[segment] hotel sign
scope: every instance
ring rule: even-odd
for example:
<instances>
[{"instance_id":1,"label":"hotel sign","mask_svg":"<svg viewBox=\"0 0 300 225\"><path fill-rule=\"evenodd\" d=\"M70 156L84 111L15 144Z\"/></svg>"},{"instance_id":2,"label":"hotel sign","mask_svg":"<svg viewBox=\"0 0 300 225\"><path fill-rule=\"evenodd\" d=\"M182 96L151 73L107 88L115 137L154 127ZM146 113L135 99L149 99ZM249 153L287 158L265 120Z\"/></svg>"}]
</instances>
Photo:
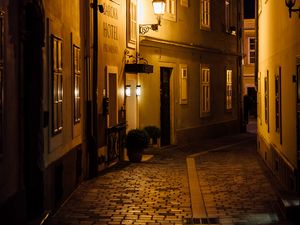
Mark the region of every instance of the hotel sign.
<instances>
[{"instance_id":1,"label":"hotel sign","mask_svg":"<svg viewBox=\"0 0 300 225\"><path fill-rule=\"evenodd\" d=\"M103 4L104 8L103 17L102 28L103 42L103 49L104 53L117 54L119 53L120 29L121 11L121 7L119 1L115 0L111 0L104 3Z\"/></svg>"}]
</instances>

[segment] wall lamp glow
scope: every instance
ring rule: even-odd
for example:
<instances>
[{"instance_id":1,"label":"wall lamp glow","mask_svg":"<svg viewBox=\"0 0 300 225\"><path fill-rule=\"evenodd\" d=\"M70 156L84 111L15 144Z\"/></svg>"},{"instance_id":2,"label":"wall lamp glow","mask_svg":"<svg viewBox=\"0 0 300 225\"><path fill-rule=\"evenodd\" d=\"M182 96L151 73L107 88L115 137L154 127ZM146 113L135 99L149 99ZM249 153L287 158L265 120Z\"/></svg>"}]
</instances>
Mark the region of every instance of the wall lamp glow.
<instances>
[{"instance_id":1,"label":"wall lamp glow","mask_svg":"<svg viewBox=\"0 0 300 225\"><path fill-rule=\"evenodd\" d=\"M141 85L136 85L136 96L140 96L141 94Z\"/></svg>"},{"instance_id":2,"label":"wall lamp glow","mask_svg":"<svg viewBox=\"0 0 300 225\"><path fill-rule=\"evenodd\" d=\"M290 19L292 15L291 16L292 12L298 12L299 16L300 19L300 6L298 9L292 8L295 6L296 0L285 0L285 3L289 10L289 15Z\"/></svg>"},{"instance_id":3,"label":"wall lamp glow","mask_svg":"<svg viewBox=\"0 0 300 225\"><path fill-rule=\"evenodd\" d=\"M139 32L140 34L144 34L148 32L150 29L154 31L158 30L158 26L162 25L161 24L161 18L163 15L165 11L166 0L153 0L152 2L154 14L156 15L157 19L157 24L140 24L139 27Z\"/></svg>"},{"instance_id":4,"label":"wall lamp glow","mask_svg":"<svg viewBox=\"0 0 300 225\"><path fill-rule=\"evenodd\" d=\"M125 88L125 96L127 97L131 96L131 85L126 85Z\"/></svg>"}]
</instances>

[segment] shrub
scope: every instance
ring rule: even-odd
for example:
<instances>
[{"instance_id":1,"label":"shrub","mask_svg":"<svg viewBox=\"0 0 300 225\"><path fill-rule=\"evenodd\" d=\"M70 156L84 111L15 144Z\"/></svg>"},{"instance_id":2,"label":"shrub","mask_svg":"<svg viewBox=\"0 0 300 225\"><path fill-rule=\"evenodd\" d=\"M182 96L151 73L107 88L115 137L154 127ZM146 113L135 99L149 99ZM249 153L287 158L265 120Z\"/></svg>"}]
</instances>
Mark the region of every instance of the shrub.
<instances>
[{"instance_id":1,"label":"shrub","mask_svg":"<svg viewBox=\"0 0 300 225\"><path fill-rule=\"evenodd\" d=\"M159 138L161 134L160 129L158 127L154 126L147 126L145 127L144 128L145 132L146 131L150 138L155 138L153 139L158 138Z\"/></svg>"},{"instance_id":2,"label":"shrub","mask_svg":"<svg viewBox=\"0 0 300 225\"><path fill-rule=\"evenodd\" d=\"M161 132L159 128L155 126L152 125L144 127L144 129L152 140L155 145L157 142L157 138L160 138L161 134Z\"/></svg>"},{"instance_id":3,"label":"shrub","mask_svg":"<svg viewBox=\"0 0 300 225\"><path fill-rule=\"evenodd\" d=\"M134 129L129 131L126 137L126 148L129 150L142 150L147 147L148 143L148 137L147 133L143 130L139 129Z\"/></svg>"}]
</instances>

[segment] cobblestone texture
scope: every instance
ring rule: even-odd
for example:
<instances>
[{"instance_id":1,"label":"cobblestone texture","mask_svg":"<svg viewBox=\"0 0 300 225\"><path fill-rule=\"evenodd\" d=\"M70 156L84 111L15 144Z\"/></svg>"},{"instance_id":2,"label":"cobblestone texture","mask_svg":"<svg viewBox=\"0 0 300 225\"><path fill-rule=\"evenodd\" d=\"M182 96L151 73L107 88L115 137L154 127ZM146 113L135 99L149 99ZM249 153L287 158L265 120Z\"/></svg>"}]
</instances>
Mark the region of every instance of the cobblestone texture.
<instances>
[{"instance_id":1,"label":"cobblestone texture","mask_svg":"<svg viewBox=\"0 0 300 225\"><path fill-rule=\"evenodd\" d=\"M279 220L277 206L278 208L276 191L272 186L270 182L266 177L266 173L256 151L252 151L255 149L255 142L250 142L238 145L220 151L212 152L198 157L197 168L201 188L207 211L208 217L219 218L221 224L236 224L240 225L247 224L265 224L274 223Z\"/></svg>"},{"instance_id":2,"label":"cobblestone texture","mask_svg":"<svg viewBox=\"0 0 300 225\"><path fill-rule=\"evenodd\" d=\"M192 217L190 205L189 187L188 186L186 167L182 160L177 161L161 156L154 160L137 164L123 163L94 179L86 182L79 187L70 199L59 211L48 224L72 225L79 224L93 225L108 224L112 225L121 224L161 224L168 225L183 224L184 220Z\"/></svg>"},{"instance_id":3,"label":"cobblestone texture","mask_svg":"<svg viewBox=\"0 0 300 225\"><path fill-rule=\"evenodd\" d=\"M247 225L266 224L266 217L275 213L273 206L276 201L276 196L259 163L255 148L255 140L252 135L252 145L242 145L197 157L197 169L208 215L210 221L206 218L193 218L192 213L186 163L186 156L204 150L235 143L240 139L250 138L246 135L237 136L202 142L196 145L177 146L167 149L147 150L155 156L149 161L135 164L123 162L103 172L97 177L82 184L62 207L47 221L47 225L117 225L121 224L152 225L208 224L237 225Z\"/></svg>"}]
</instances>

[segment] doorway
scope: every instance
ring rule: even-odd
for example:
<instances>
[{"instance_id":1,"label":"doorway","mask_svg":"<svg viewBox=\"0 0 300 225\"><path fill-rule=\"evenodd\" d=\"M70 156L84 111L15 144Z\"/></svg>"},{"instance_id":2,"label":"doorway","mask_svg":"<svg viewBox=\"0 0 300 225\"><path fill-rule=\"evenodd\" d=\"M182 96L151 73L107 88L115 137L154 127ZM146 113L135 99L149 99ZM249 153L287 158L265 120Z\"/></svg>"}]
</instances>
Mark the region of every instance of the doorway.
<instances>
[{"instance_id":1,"label":"doorway","mask_svg":"<svg viewBox=\"0 0 300 225\"><path fill-rule=\"evenodd\" d=\"M247 94L250 100L249 111L249 115L255 118L256 118L257 110L257 102L256 104L257 98L257 92L255 88L256 87L247 87Z\"/></svg>"},{"instance_id":2,"label":"doorway","mask_svg":"<svg viewBox=\"0 0 300 225\"><path fill-rule=\"evenodd\" d=\"M43 140L43 110L42 106L43 94L42 86L43 82L42 77L42 69L43 65L42 56L42 49L44 34L43 16L39 7L33 3L28 3L25 7L25 13L23 31L25 35L23 40L22 65L23 75L22 80L23 110L23 128L22 132L23 142L24 181L26 200L26 210L27 220L31 220L38 217L43 213L44 193L44 188L42 167L43 149L44 145Z\"/></svg>"},{"instance_id":3,"label":"doorway","mask_svg":"<svg viewBox=\"0 0 300 225\"><path fill-rule=\"evenodd\" d=\"M247 87L247 92L246 99L244 96L244 108L245 114L247 118L248 123L246 126L246 128L247 132L252 133L257 133L257 92L255 88L256 87ZM246 100L248 101L245 101Z\"/></svg>"},{"instance_id":4,"label":"doorway","mask_svg":"<svg viewBox=\"0 0 300 225\"><path fill-rule=\"evenodd\" d=\"M110 73L109 71L107 79L107 96L109 100L108 115L108 122L107 126L108 128L111 127L116 126L118 122L117 113L117 74L115 73Z\"/></svg>"},{"instance_id":5,"label":"doorway","mask_svg":"<svg viewBox=\"0 0 300 225\"><path fill-rule=\"evenodd\" d=\"M172 70L172 68L165 67L161 67L160 70L160 116L161 136L161 146L163 146L170 145L171 141L171 130L170 109L170 81Z\"/></svg>"}]
</instances>

